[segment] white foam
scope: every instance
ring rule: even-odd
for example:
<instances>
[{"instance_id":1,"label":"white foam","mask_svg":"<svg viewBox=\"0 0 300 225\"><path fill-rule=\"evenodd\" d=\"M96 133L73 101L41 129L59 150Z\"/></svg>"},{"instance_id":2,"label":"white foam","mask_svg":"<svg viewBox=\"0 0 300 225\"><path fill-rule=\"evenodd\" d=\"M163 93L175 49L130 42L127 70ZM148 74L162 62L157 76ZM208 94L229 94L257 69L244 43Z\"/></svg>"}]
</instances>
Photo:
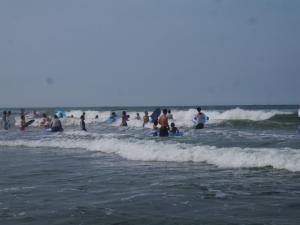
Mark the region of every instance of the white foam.
<instances>
[{"instance_id":1,"label":"white foam","mask_svg":"<svg viewBox=\"0 0 300 225\"><path fill-rule=\"evenodd\" d=\"M137 141L136 139L132 139L122 140L114 138L100 138L92 140L71 139L66 137L61 137L58 139L46 139L31 141L24 140L6 141L0 141L0 146L14 146L39 147L64 148L78 148L93 151L100 151L106 153L113 153L130 160L152 161L195 162L204 162L215 165L219 167L240 168L247 167L260 167L271 166L277 169L285 169L291 171L300 171L300 149L296 149L284 148L280 149L274 148L243 148L237 147L219 148L212 146L198 146L187 144L176 144L161 142L157 142L150 140Z\"/></svg>"}]
</instances>

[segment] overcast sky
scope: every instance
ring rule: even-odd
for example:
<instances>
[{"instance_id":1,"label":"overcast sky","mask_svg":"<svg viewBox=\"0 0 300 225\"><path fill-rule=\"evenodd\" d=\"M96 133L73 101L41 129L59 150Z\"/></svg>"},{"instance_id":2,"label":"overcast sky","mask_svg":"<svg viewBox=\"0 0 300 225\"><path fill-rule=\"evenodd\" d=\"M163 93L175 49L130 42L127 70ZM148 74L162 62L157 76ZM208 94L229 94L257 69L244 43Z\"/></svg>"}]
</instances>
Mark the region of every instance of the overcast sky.
<instances>
[{"instance_id":1,"label":"overcast sky","mask_svg":"<svg viewBox=\"0 0 300 225\"><path fill-rule=\"evenodd\" d=\"M300 104L300 1L296 0L140 0L34 0L0 0L0 107L59 106L179 105L274 104Z\"/></svg>"}]
</instances>

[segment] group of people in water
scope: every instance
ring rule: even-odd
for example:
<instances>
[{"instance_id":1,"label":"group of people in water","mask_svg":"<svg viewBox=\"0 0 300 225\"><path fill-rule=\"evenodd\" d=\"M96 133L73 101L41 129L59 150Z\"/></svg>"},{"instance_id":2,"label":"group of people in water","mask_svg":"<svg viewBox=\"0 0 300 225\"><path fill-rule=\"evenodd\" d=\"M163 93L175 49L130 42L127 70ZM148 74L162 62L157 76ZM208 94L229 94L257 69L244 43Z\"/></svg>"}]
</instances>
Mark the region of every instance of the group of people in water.
<instances>
[{"instance_id":1,"label":"group of people in water","mask_svg":"<svg viewBox=\"0 0 300 225\"><path fill-rule=\"evenodd\" d=\"M149 114L146 110L142 119L140 114L136 112L136 116L134 119L143 121L143 128L147 124L151 122L153 123L153 132L154 136L166 137L166 136L177 134L179 130L173 121L169 126L169 121L174 119L171 110L163 109L161 114L160 111L155 118L153 115L149 116ZM56 132L63 131L62 124L58 115L56 113L51 120L46 113L42 113L42 118L39 124L39 127L47 129L52 132ZM201 107L197 108L198 113L194 116L195 125L195 129L200 129L204 128L205 121L205 114L201 112ZM4 111L3 114L2 121L4 129L8 130L11 125L11 112ZM24 130L29 125L31 121L33 122L34 120L29 121L29 124L25 119L25 114L22 109L21 114L20 130ZM130 117L125 110L121 115L121 122L120 126L124 127L128 126L128 122ZM80 117L80 127L82 131L87 131L85 123L85 113L84 111ZM108 120L111 124L119 118L115 112L111 112L111 114ZM32 117L38 117L35 111ZM98 115L96 115L96 119L99 119ZM75 118L72 115L71 118Z\"/></svg>"},{"instance_id":2,"label":"group of people in water","mask_svg":"<svg viewBox=\"0 0 300 225\"><path fill-rule=\"evenodd\" d=\"M171 112L171 110L163 109L162 114L157 118L153 120L152 119L153 127L153 132L154 136L158 136L163 137L169 136L169 133L174 135L175 134L179 133L179 130L176 126L174 122L172 122L169 126L169 120L173 120L173 115ZM197 107L197 115L195 115L194 120L196 124L195 125L195 129L203 129L206 121L205 118L205 114L201 111L201 107ZM122 112L121 122L120 126L128 126L127 122L128 122L130 116L126 114L126 110ZM150 118L149 114L146 110L145 113L143 117L143 127L150 122ZM117 118L116 112L112 112L110 118L110 122L115 122ZM139 113L137 113L135 119L138 120L142 120L142 119ZM157 126L160 125L160 127Z\"/></svg>"}]
</instances>

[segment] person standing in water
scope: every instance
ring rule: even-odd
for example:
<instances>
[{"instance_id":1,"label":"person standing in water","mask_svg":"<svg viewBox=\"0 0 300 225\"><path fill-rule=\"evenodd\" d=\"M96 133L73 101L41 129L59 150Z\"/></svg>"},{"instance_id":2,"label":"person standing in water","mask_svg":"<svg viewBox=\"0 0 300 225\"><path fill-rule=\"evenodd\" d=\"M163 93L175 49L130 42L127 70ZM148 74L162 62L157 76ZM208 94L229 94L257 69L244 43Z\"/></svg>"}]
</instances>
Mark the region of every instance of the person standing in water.
<instances>
[{"instance_id":1,"label":"person standing in water","mask_svg":"<svg viewBox=\"0 0 300 225\"><path fill-rule=\"evenodd\" d=\"M167 113L167 109L163 109L163 115L160 116L159 121L158 121L161 126L160 129L159 136L162 137L166 137L170 134L168 133L169 127Z\"/></svg>"},{"instance_id":2,"label":"person standing in water","mask_svg":"<svg viewBox=\"0 0 300 225\"><path fill-rule=\"evenodd\" d=\"M172 115L171 110L168 110L168 112L167 116L169 120L173 120L173 113Z\"/></svg>"},{"instance_id":3,"label":"person standing in water","mask_svg":"<svg viewBox=\"0 0 300 225\"><path fill-rule=\"evenodd\" d=\"M205 114L201 112L201 107L198 107L197 110L198 112L194 119L196 120L196 124L195 129L202 129L204 128L205 118Z\"/></svg>"},{"instance_id":4,"label":"person standing in water","mask_svg":"<svg viewBox=\"0 0 300 225\"><path fill-rule=\"evenodd\" d=\"M57 115L54 115L54 117L51 123L51 131L54 132L59 132L63 131L62 125L60 120L59 119Z\"/></svg>"},{"instance_id":5,"label":"person standing in water","mask_svg":"<svg viewBox=\"0 0 300 225\"><path fill-rule=\"evenodd\" d=\"M8 111L6 120L7 122L7 129L13 128L11 127L14 125L15 119L12 117L11 112L12 111Z\"/></svg>"},{"instance_id":6,"label":"person standing in water","mask_svg":"<svg viewBox=\"0 0 300 225\"><path fill-rule=\"evenodd\" d=\"M21 121L20 128L23 132L24 131L26 127L26 123L25 116L24 114L21 114Z\"/></svg>"},{"instance_id":7,"label":"person standing in water","mask_svg":"<svg viewBox=\"0 0 300 225\"><path fill-rule=\"evenodd\" d=\"M143 128L145 125L146 124L149 122L149 116L147 111L145 111L145 114L143 118Z\"/></svg>"},{"instance_id":8,"label":"person standing in water","mask_svg":"<svg viewBox=\"0 0 300 225\"><path fill-rule=\"evenodd\" d=\"M50 124L50 120L47 116L46 113L43 113L42 116L42 120L39 125L41 128L49 128Z\"/></svg>"},{"instance_id":9,"label":"person standing in water","mask_svg":"<svg viewBox=\"0 0 300 225\"><path fill-rule=\"evenodd\" d=\"M136 115L135 119L137 120L141 120L140 114L138 113L136 113Z\"/></svg>"},{"instance_id":10,"label":"person standing in water","mask_svg":"<svg viewBox=\"0 0 300 225\"><path fill-rule=\"evenodd\" d=\"M86 131L87 131L85 125L85 113L84 111L80 118L80 122L81 130Z\"/></svg>"},{"instance_id":11,"label":"person standing in water","mask_svg":"<svg viewBox=\"0 0 300 225\"><path fill-rule=\"evenodd\" d=\"M8 126L7 115L7 111L3 111L2 122L3 124L3 128L6 130L8 130Z\"/></svg>"},{"instance_id":12,"label":"person standing in water","mask_svg":"<svg viewBox=\"0 0 300 225\"><path fill-rule=\"evenodd\" d=\"M120 125L121 127L124 126L128 126L127 122L129 117L130 116L126 114L126 111L123 111L122 114L122 121Z\"/></svg>"}]
</instances>

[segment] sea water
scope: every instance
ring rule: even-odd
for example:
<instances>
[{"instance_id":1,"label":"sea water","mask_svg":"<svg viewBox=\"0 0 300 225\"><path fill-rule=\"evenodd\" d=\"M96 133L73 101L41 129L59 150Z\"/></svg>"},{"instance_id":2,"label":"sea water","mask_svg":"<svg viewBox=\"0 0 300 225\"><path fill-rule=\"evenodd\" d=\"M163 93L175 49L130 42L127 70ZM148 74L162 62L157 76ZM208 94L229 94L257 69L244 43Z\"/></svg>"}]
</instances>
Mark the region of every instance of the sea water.
<instances>
[{"instance_id":1,"label":"sea water","mask_svg":"<svg viewBox=\"0 0 300 225\"><path fill-rule=\"evenodd\" d=\"M19 130L19 110L13 110L16 126L8 131L1 129L0 134L0 224L63 224L224 224L300 224L300 136L297 131L300 122L297 106L214 106L202 108L210 119L203 130L194 130L192 120L197 111L192 107L169 107L172 111L174 122L184 136L163 138L150 136L152 123L142 127L142 121L134 119L137 112L143 117L145 111L153 111L156 107L80 108L30 109L26 111L46 112L52 115L58 110L64 110L68 116L61 120L65 131L61 133L50 133L38 127L41 118L35 118L35 122L23 132ZM120 115L125 109L130 116L127 127L120 127L120 119L110 125L106 121L112 110ZM80 131L79 117L85 110L87 132ZM31 119L31 115L27 115L27 120Z\"/></svg>"}]
</instances>

